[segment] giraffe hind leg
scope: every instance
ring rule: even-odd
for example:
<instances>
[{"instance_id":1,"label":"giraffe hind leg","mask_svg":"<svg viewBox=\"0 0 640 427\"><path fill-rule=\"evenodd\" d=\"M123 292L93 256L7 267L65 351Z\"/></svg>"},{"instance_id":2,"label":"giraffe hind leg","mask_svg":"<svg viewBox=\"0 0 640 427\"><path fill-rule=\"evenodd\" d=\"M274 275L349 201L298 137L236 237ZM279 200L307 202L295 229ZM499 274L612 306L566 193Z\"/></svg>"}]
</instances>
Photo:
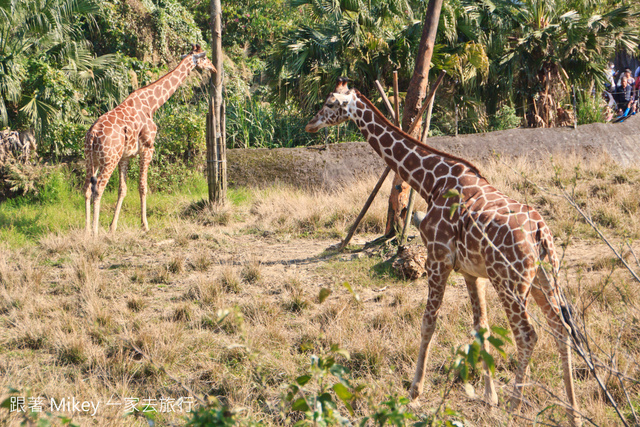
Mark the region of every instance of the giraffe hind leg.
<instances>
[{"instance_id":1,"label":"giraffe hind leg","mask_svg":"<svg viewBox=\"0 0 640 427\"><path fill-rule=\"evenodd\" d=\"M505 280L495 286L504 308L513 334L518 353L518 360L514 385L514 390L509 402L509 410L515 412L519 410L521 406L524 386L524 380L527 374L530 360L538 338L537 334L532 324L526 308L526 294L520 294L513 290L518 288L516 282Z\"/></svg>"},{"instance_id":2,"label":"giraffe hind leg","mask_svg":"<svg viewBox=\"0 0 640 427\"><path fill-rule=\"evenodd\" d=\"M89 157L93 154L89 153L85 155L88 164L87 166L85 183L83 188L83 192L85 199L85 234L91 234L91 206L95 199L97 191L96 187L97 181L94 168L90 165L92 164Z\"/></svg>"},{"instance_id":3,"label":"giraffe hind leg","mask_svg":"<svg viewBox=\"0 0 640 427\"><path fill-rule=\"evenodd\" d=\"M471 302L473 312L474 328L476 332L482 329L485 329L485 338L488 333L489 326L488 324L486 304L486 283L484 280L471 276L465 274L464 276ZM485 390L485 401L493 405L498 405L498 399L495 387L489 368L483 359ZM482 349L485 349L484 343Z\"/></svg>"},{"instance_id":4,"label":"giraffe hind leg","mask_svg":"<svg viewBox=\"0 0 640 427\"><path fill-rule=\"evenodd\" d=\"M119 216L124 199L127 193L127 188L126 179L129 161L129 159L122 159L119 164L119 182L118 197L112 222L110 226L110 233L116 232Z\"/></svg>"}]
</instances>

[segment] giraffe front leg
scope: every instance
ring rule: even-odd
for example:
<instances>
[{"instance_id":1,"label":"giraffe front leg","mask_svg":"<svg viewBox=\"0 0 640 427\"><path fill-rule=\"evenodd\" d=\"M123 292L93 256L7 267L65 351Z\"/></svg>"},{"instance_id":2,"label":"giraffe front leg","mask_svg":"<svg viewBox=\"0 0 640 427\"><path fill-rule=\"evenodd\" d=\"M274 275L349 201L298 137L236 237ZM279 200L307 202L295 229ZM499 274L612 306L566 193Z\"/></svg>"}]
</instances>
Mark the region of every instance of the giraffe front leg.
<instances>
[{"instance_id":1,"label":"giraffe front leg","mask_svg":"<svg viewBox=\"0 0 640 427\"><path fill-rule=\"evenodd\" d=\"M101 198L111 175L115 169L116 164L106 164L103 169L101 169L96 181L95 188L95 192L93 195L93 235L96 236L98 235L99 223L99 219Z\"/></svg>"},{"instance_id":2,"label":"giraffe front leg","mask_svg":"<svg viewBox=\"0 0 640 427\"><path fill-rule=\"evenodd\" d=\"M435 330L438 312L442 302L446 286L447 280L451 271L451 267L442 262L434 262L429 260L427 263L427 269L429 276L429 294L423 318L421 330L421 340L415 375L409 393L412 400L416 399L423 393L425 371L432 337Z\"/></svg>"},{"instance_id":3,"label":"giraffe front leg","mask_svg":"<svg viewBox=\"0 0 640 427\"><path fill-rule=\"evenodd\" d=\"M474 327L476 331L483 329L485 330L485 339L489 332L489 328L487 316L486 301L486 281L472 276L464 275L466 285L469 293L473 312L474 322ZM498 399L496 391L490 371L485 361L483 359L485 390L485 401L493 405L498 405ZM484 343L481 349L485 349Z\"/></svg>"},{"instance_id":4,"label":"giraffe front leg","mask_svg":"<svg viewBox=\"0 0 640 427\"><path fill-rule=\"evenodd\" d=\"M124 199L127 193L126 179L129 161L129 159L123 159L119 162L119 182L118 199L116 204L114 216L112 222L110 226L110 233L116 232L119 216Z\"/></svg>"}]
</instances>

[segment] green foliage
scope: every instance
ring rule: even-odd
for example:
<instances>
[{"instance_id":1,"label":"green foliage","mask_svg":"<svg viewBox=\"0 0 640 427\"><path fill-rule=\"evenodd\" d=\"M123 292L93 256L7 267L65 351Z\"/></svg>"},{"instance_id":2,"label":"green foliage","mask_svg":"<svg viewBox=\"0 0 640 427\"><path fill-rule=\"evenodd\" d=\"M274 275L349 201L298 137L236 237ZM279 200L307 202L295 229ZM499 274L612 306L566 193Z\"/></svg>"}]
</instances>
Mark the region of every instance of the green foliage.
<instances>
[{"instance_id":1,"label":"green foliage","mask_svg":"<svg viewBox=\"0 0 640 427\"><path fill-rule=\"evenodd\" d=\"M308 115L303 114L293 102L263 101L269 96L263 92L250 93L247 83L240 81L230 82L227 91L227 107L226 114L227 146L231 148L271 148L290 147L321 144L327 142L337 142L359 140L362 136L355 126L351 124L341 127L341 129L331 128L327 134L323 133L312 134L305 132L304 128L309 119Z\"/></svg>"},{"instance_id":2,"label":"green foliage","mask_svg":"<svg viewBox=\"0 0 640 427\"><path fill-rule=\"evenodd\" d=\"M91 53L90 43L86 40L82 25L91 27L99 10L94 0L35 0L31 1L9 1L0 3L0 58L0 122L13 128L34 127L39 133L46 134L49 122L64 116L65 120L82 122L82 105L89 96L110 94L115 86L110 84L112 77L106 71L113 63L115 57L108 55L97 58Z\"/></svg>"},{"instance_id":3,"label":"green foliage","mask_svg":"<svg viewBox=\"0 0 640 427\"><path fill-rule=\"evenodd\" d=\"M415 415L407 411L407 406L410 402L409 398L395 396L388 396L388 399L380 404L372 415L362 419L360 426L364 427L370 419L372 421L378 426L391 425L400 427L408 424L406 423L418 419ZM414 426L420 425L417 422Z\"/></svg>"},{"instance_id":4,"label":"green foliage","mask_svg":"<svg viewBox=\"0 0 640 427\"><path fill-rule=\"evenodd\" d=\"M599 98L595 98L584 91L580 91L577 95L577 120L578 124L586 124L598 122L604 122L604 113L603 102L599 102Z\"/></svg>"},{"instance_id":5,"label":"green foliage","mask_svg":"<svg viewBox=\"0 0 640 427\"><path fill-rule=\"evenodd\" d=\"M222 2L223 33L227 36L223 40L223 46L231 48L238 46L247 50L249 54L264 58L272 44L276 41L278 36L284 33L295 25L303 22L304 18L298 9L290 7L288 0L240 0L232 2Z\"/></svg>"},{"instance_id":6,"label":"green foliage","mask_svg":"<svg viewBox=\"0 0 640 427\"><path fill-rule=\"evenodd\" d=\"M22 205L47 204L51 205L58 203L74 191L73 186L73 180L69 179L70 171L66 168L62 167L35 166L28 163L24 164L15 162L11 162L4 165L1 170L4 180L9 187L9 191L21 197L10 200L6 202L10 205L18 206Z\"/></svg>"},{"instance_id":7,"label":"green foliage","mask_svg":"<svg viewBox=\"0 0 640 427\"><path fill-rule=\"evenodd\" d=\"M192 166L206 151L206 143L205 139L206 129L205 117L206 111L203 106L175 105L170 108L166 108L159 111L155 120L159 130L155 142L155 153L156 159L172 163L179 161Z\"/></svg>"},{"instance_id":8,"label":"green foliage","mask_svg":"<svg viewBox=\"0 0 640 427\"><path fill-rule=\"evenodd\" d=\"M494 131L511 129L520 126L522 119L516 115L516 110L512 106L504 104L498 111L495 115L491 117L490 122L490 130Z\"/></svg>"},{"instance_id":9,"label":"green foliage","mask_svg":"<svg viewBox=\"0 0 640 427\"><path fill-rule=\"evenodd\" d=\"M92 39L96 44L98 52L118 52L127 56L157 63L168 63L187 51L188 47L193 43L204 44L201 31L196 24L190 11L180 2L176 0L135 0L124 2L116 0L107 0L99 4L102 16L99 22L101 33L94 35Z\"/></svg>"},{"instance_id":10,"label":"green foliage","mask_svg":"<svg viewBox=\"0 0 640 427\"><path fill-rule=\"evenodd\" d=\"M262 423L253 421L242 415L239 411L235 411L224 405L220 401L214 397L209 397L209 401L208 405L199 407L191 413L191 417L185 425L195 427L213 427L236 426L256 427L264 425Z\"/></svg>"},{"instance_id":11,"label":"green foliage","mask_svg":"<svg viewBox=\"0 0 640 427\"><path fill-rule=\"evenodd\" d=\"M41 139L38 147L38 151L41 156L49 156L54 158L58 158L62 156L76 157L80 157L84 155L84 142L86 134L90 126L88 123L79 123L67 122L60 120L56 120L49 124L48 131Z\"/></svg>"},{"instance_id":12,"label":"green foliage","mask_svg":"<svg viewBox=\"0 0 640 427\"><path fill-rule=\"evenodd\" d=\"M276 91L282 98L296 99L305 111L315 110L334 86L338 77L347 76L358 82L359 89L365 93L371 92L375 79L388 79L394 69L399 69L402 78L407 79L413 67L411 55L417 45L420 35L418 23L413 21L414 5L405 0L380 0L367 2L334 2L330 0L315 1L305 0L293 0L290 6L308 9L313 21L288 32L276 44L268 59L268 72Z\"/></svg>"},{"instance_id":13,"label":"green foliage","mask_svg":"<svg viewBox=\"0 0 640 427\"><path fill-rule=\"evenodd\" d=\"M353 403L359 396L365 386L361 385L356 386L351 384L348 368L336 363L336 356L340 355L348 360L349 353L335 345L331 349L331 355L311 356L311 365L307 373L296 378L295 382L290 384L284 400L290 404L290 409L294 412L300 412L304 415L304 419L297 422L295 426L315 425L321 426L332 425L345 425L350 424L343 409L337 405L339 401L351 416L354 416Z\"/></svg>"},{"instance_id":14,"label":"green foliage","mask_svg":"<svg viewBox=\"0 0 640 427\"><path fill-rule=\"evenodd\" d=\"M504 358L506 358L506 354L503 348L504 342L511 342L508 336L509 330L495 326L490 329L495 335L486 335L487 331L483 329L476 331L474 341L470 344L461 345L455 352L451 367L465 383L469 381L471 377L471 373L476 369L482 360L493 375L495 372L495 362L493 357L483 347L488 343Z\"/></svg>"}]
</instances>

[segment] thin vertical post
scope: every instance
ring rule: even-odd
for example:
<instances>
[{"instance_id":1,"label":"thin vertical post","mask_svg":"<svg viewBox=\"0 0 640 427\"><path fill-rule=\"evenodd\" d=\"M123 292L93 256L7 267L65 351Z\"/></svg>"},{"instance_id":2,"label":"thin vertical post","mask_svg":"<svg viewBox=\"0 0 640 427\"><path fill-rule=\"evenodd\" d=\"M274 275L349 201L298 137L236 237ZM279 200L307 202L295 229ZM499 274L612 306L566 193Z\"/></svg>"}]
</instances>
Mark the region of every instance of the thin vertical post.
<instances>
[{"instance_id":1,"label":"thin vertical post","mask_svg":"<svg viewBox=\"0 0 640 427\"><path fill-rule=\"evenodd\" d=\"M209 107L207 118L207 166L209 202L218 204L225 203L227 186L226 171L226 137L223 101L222 91L223 87L223 58L221 38L222 31L221 22L221 0L211 0L210 6L211 10L212 52L211 60L216 70L211 77Z\"/></svg>"},{"instance_id":2,"label":"thin vertical post","mask_svg":"<svg viewBox=\"0 0 640 427\"><path fill-rule=\"evenodd\" d=\"M395 125L399 127L400 123L399 122L399 100L398 77L398 72L394 70L393 75L393 79L394 101L394 117Z\"/></svg>"}]
</instances>

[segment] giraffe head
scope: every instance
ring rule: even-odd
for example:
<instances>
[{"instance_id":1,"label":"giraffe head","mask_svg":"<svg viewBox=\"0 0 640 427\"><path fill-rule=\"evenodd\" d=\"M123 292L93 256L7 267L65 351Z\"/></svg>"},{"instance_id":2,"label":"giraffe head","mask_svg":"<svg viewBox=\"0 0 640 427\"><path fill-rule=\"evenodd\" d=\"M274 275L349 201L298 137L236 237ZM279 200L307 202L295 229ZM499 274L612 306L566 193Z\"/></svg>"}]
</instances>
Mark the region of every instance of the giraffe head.
<instances>
[{"instance_id":1,"label":"giraffe head","mask_svg":"<svg viewBox=\"0 0 640 427\"><path fill-rule=\"evenodd\" d=\"M210 60L206 57L206 53L199 44L194 44L196 45L192 45L192 49L191 53L183 56L183 58L190 56L192 57L195 67L201 70L209 70L212 72L218 72Z\"/></svg>"},{"instance_id":2,"label":"giraffe head","mask_svg":"<svg viewBox=\"0 0 640 427\"><path fill-rule=\"evenodd\" d=\"M347 86L347 78L339 78L337 85L334 91L327 99L321 110L309 121L305 128L306 132L314 133L323 128L340 124L350 119L350 115L349 106L355 98L353 90L349 90Z\"/></svg>"}]
</instances>

